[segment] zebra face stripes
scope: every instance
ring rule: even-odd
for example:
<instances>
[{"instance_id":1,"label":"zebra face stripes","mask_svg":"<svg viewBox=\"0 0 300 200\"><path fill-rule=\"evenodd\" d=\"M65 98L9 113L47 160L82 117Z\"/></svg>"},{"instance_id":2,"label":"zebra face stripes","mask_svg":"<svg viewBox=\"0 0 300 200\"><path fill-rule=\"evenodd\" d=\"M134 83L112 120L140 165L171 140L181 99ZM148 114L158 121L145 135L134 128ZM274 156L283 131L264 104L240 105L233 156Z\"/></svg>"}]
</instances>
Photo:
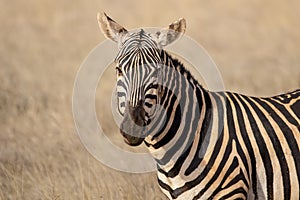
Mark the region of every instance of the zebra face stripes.
<instances>
[{"instance_id":1,"label":"zebra face stripes","mask_svg":"<svg viewBox=\"0 0 300 200\"><path fill-rule=\"evenodd\" d=\"M126 29L115 22L104 13L102 15L98 15L99 24L106 37L118 43L119 51L115 60L117 77L117 89L118 111L125 118L121 124L120 130L127 143L134 146L139 145L147 135L147 129L155 114L161 92L160 82L162 81L161 70L162 61L161 54L162 47L169 44L178 38L185 30L185 20L181 19L170 25L168 29L164 29L154 34L147 33L142 29L135 33L129 33Z\"/></svg>"},{"instance_id":2,"label":"zebra face stripes","mask_svg":"<svg viewBox=\"0 0 300 200\"><path fill-rule=\"evenodd\" d=\"M158 100L160 72L160 65L161 61L159 56L160 52L151 39L150 35L146 34L142 29L140 32L128 35L128 40L122 44L119 52L115 60L117 72L117 84L118 106L120 113L124 118L120 128L121 132L124 137L126 142L131 145L139 145L147 135L146 131L147 125L149 125L155 112Z\"/></svg>"},{"instance_id":3,"label":"zebra face stripes","mask_svg":"<svg viewBox=\"0 0 300 200\"><path fill-rule=\"evenodd\" d=\"M171 199L296 199L300 197L300 105L300 90L277 96L266 98L251 97L229 92L211 92L204 89L192 76L177 59L175 59L161 48L178 38L185 29L185 20L179 20L153 36L141 30L134 34L129 32L104 14L98 19L105 35L119 44L119 52L116 58L118 105L119 112L124 118L121 127L121 132L129 145L138 145L144 142L157 163L158 172L158 183L164 193Z\"/></svg>"},{"instance_id":4,"label":"zebra face stripes","mask_svg":"<svg viewBox=\"0 0 300 200\"><path fill-rule=\"evenodd\" d=\"M143 30L140 30L139 32L126 35L126 40L120 45L120 49L115 61L117 65L116 69L117 73L117 84L118 106L120 113L124 118L120 128L121 132L124 137L126 142L131 145L139 145L147 134L146 130L152 119L155 112L158 99L160 77L160 65L161 61L159 48L150 35Z\"/></svg>"},{"instance_id":5,"label":"zebra face stripes","mask_svg":"<svg viewBox=\"0 0 300 200\"><path fill-rule=\"evenodd\" d=\"M122 45L118 54L115 60L118 77L117 83L121 83L117 86L123 87L123 91L125 91L127 96L124 103L120 109L120 110L124 110L127 103L134 108L145 103L147 105L157 101L156 96L158 87L157 87L159 75L160 63L161 63L159 50L155 43L151 39L150 35L146 34L142 29L140 32L131 34L127 36L129 38ZM120 113L124 116L124 111ZM149 103L144 101L149 100ZM150 105L145 107L149 107Z\"/></svg>"}]
</instances>

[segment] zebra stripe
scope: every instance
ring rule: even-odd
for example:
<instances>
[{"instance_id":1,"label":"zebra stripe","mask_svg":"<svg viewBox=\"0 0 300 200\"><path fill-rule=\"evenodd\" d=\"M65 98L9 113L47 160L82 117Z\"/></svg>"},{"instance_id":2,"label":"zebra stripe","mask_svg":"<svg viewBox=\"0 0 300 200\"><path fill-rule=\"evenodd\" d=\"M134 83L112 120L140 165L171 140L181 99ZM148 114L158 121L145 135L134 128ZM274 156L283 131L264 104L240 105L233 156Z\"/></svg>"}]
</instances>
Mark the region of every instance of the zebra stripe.
<instances>
[{"instance_id":1,"label":"zebra stripe","mask_svg":"<svg viewBox=\"0 0 300 200\"><path fill-rule=\"evenodd\" d=\"M222 99L217 93L207 92L210 96L210 100L215 102L226 101L226 115L223 120L226 121L221 137L217 143L213 152L224 152L223 157L218 164L215 174L220 174L225 165L231 163L225 161L230 159L230 153L235 152L229 169L235 169L236 177L235 181L242 180L244 185L236 188L236 192L240 192L244 194L245 199L247 196L247 191L251 185L255 197L263 196L269 199L299 199L299 193L299 118L294 118L289 116L285 119L284 115L299 115L299 107L294 106L299 103L300 89L291 93L270 98L265 98L249 97L233 93L225 92L226 98ZM195 156L195 152L188 154L193 148L191 145L176 161L173 168L169 167L166 171L158 166L159 178L159 184L174 199L195 186L199 186L201 182L208 177L208 170L218 158L216 154L213 154L206 166L200 175L191 181L187 181L187 177L183 181L171 180L182 170L185 176L187 176L198 167L202 161L201 157ZM209 190L209 186L213 186L213 181L217 179L216 175L209 178L209 182L204 183L205 187L196 195L196 198L204 195L205 191ZM202 145L199 141L200 134L195 136L193 144L198 147L197 153ZM181 167L188 158L192 158L188 169ZM223 110L222 103L217 104L213 103L214 110ZM170 181L183 186L173 188L168 184L164 183ZM290 104L278 106L272 99L280 99L282 104L289 102ZM216 181L220 187L226 179L227 175L225 174L222 181ZM206 103L202 105L209 105L208 100L203 102L202 95L198 102ZM281 112L278 107L282 110L290 108L294 109L287 112ZM203 131L203 127L210 127L210 135L214 125L208 126L201 125ZM211 198L216 195L218 189L214 189L215 192L211 194ZM240 172L235 168L238 161L240 168ZM224 145L218 142L227 139ZM207 112L205 116L209 115L209 109L204 108ZM212 117L216 123L216 113ZM165 164L168 162L161 162L158 160L158 164ZM205 123L208 120L198 120ZM264 188L261 184L265 184L266 192ZM295 190L291 191L292 186ZM225 133L228 134L225 139ZM201 86L197 88L201 90ZM297 178L291 177L295 175ZM257 168L260 169L257 173Z\"/></svg>"},{"instance_id":2,"label":"zebra stripe","mask_svg":"<svg viewBox=\"0 0 300 200\"><path fill-rule=\"evenodd\" d=\"M116 30L110 29L103 32L111 39L119 42L120 49L116 58L118 107L120 114L124 117L120 130L126 142L131 145L139 145L143 141L157 163L157 175L159 185L164 193L171 199L299 199L300 169L300 90L267 98L252 97L230 92L213 92L205 90L185 68L182 63L163 50L161 44L167 44L179 37L174 31L184 32L186 22L182 19L170 25L165 38L159 31L155 36L142 30L136 33L129 33L122 27L106 17L103 23L108 23L104 28L114 26Z\"/></svg>"},{"instance_id":3,"label":"zebra stripe","mask_svg":"<svg viewBox=\"0 0 300 200\"><path fill-rule=\"evenodd\" d=\"M167 111L159 113L165 116L167 123L160 123L150 126L161 132L150 129L150 133L156 133L145 138L145 142L158 164L158 182L163 191L172 199L205 199L222 198L227 199L239 198L246 199L250 190L254 198L279 199L299 199L299 193L299 118L294 117L299 113L295 108L296 100L291 100L291 98L299 99L300 92L296 91L292 93L269 98L250 97L233 93L215 93L204 90L184 68L181 64L165 52L160 56L164 58L163 62L171 69L165 71L166 88L161 99L161 104ZM220 133L219 138L215 133ZM214 148L209 152L205 151Z\"/></svg>"}]
</instances>

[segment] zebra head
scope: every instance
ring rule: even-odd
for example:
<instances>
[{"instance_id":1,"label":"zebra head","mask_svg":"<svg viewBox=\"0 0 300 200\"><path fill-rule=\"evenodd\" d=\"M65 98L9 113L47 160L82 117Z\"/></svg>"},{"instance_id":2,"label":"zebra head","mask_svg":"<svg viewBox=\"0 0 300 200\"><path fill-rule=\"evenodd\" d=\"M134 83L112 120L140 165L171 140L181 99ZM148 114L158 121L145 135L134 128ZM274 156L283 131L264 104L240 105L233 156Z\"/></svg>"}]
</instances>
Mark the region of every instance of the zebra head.
<instances>
[{"instance_id":1,"label":"zebra head","mask_svg":"<svg viewBox=\"0 0 300 200\"><path fill-rule=\"evenodd\" d=\"M102 31L105 36L118 44L119 51L115 59L117 80L118 111L123 116L123 120L121 124L120 131L123 136L126 143L132 146L136 146L142 143L145 137L149 134L147 130L149 127L156 111L156 105L159 104L159 99L161 95L161 84L160 84L162 77L160 67L164 64L161 52L163 47L171 43L180 37L184 32L186 27L186 23L184 19L180 19L169 25L169 27L155 33L150 33L146 32L142 29L133 33L128 31L104 13L102 15L98 13L98 22Z\"/></svg>"}]
</instances>

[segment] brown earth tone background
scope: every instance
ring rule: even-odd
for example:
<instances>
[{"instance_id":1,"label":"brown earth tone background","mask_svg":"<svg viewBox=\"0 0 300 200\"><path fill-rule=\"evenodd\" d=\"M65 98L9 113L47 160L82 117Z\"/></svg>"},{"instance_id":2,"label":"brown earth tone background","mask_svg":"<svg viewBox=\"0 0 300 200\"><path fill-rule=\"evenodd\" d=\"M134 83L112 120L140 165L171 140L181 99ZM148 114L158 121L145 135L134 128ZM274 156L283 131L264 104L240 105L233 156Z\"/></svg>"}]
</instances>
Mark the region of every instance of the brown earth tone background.
<instances>
[{"instance_id":1,"label":"brown earth tone background","mask_svg":"<svg viewBox=\"0 0 300 200\"><path fill-rule=\"evenodd\" d=\"M294 0L285 1L269 0L262 1L258 0L249 1L245 0L203 1L190 0L182 1L130 1L100 0L96 1L70 0L39 0L16 1L0 0L0 7L0 124L0 199L166 199L158 189L155 173L141 174L128 174L116 171L105 166L93 158L80 142L75 129L72 116L72 92L74 79L81 63L93 47L104 40L96 21L96 12L104 11L129 29L145 26L150 27L165 26L180 17L185 17L187 21L187 34L204 46L219 67L227 90L238 92L250 95L267 96L285 92L300 87L300 1ZM97 114L106 132L118 145L123 143L115 125L107 116L111 116L110 108L99 102L109 103L111 92L111 86L114 82L114 69L110 68L106 79L98 84L103 94L97 94Z\"/></svg>"}]
</instances>

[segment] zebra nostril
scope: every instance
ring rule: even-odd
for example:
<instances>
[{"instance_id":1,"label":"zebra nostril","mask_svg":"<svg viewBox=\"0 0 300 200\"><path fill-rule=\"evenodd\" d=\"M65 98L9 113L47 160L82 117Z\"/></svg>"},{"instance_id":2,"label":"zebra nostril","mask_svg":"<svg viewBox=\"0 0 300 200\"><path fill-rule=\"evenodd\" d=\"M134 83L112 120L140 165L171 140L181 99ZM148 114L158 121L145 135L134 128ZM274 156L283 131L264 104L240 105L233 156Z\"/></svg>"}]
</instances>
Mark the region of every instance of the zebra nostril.
<instances>
[{"instance_id":1,"label":"zebra nostril","mask_svg":"<svg viewBox=\"0 0 300 200\"><path fill-rule=\"evenodd\" d=\"M129 105L129 112L131 117L135 124L140 125L138 126L142 126L144 125L145 115L145 111L143 106L143 102L141 99L140 102L139 100L135 106L133 106L130 102Z\"/></svg>"}]
</instances>

